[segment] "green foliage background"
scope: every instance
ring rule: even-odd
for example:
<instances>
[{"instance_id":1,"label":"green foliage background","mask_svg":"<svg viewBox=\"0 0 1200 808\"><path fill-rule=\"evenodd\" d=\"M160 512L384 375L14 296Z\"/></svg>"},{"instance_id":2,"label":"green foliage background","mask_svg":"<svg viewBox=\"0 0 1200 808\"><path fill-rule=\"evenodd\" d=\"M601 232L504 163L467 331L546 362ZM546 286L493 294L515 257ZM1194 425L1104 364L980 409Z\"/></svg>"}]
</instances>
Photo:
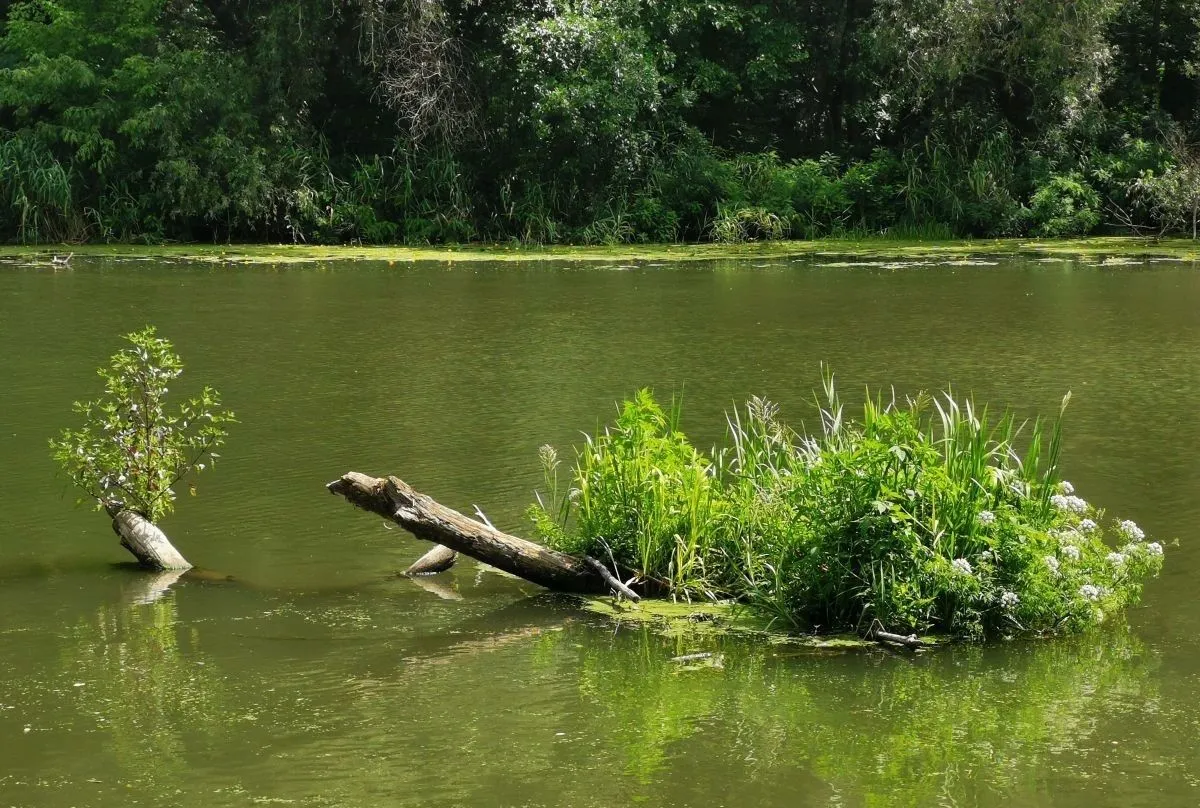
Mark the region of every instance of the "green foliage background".
<instances>
[{"instance_id":1,"label":"green foliage background","mask_svg":"<svg viewBox=\"0 0 1200 808\"><path fill-rule=\"evenodd\" d=\"M1073 235L1115 230L1192 230L1195 206L1180 214L1163 201L1194 190L1193 157L1200 89L1193 71L1200 37L1200 0L1008 0L971 4L948 0L605 0L207 0L27 0L0 3L0 239L12 241L259 241L444 243L486 240L609 243L682 239L731 241L853 233L920 235Z\"/></svg>"}]
</instances>

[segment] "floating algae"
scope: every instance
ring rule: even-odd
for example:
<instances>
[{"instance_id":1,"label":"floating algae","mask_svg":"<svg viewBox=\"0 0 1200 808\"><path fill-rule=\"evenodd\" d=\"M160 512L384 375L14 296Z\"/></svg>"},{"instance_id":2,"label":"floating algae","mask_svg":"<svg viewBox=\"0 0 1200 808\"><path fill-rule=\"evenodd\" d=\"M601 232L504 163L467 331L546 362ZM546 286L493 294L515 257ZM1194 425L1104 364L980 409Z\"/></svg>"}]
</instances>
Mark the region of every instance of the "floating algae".
<instances>
[{"instance_id":1,"label":"floating algae","mask_svg":"<svg viewBox=\"0 0 1200 808\"><path fill-rule=\"evenodd\" d=\"M712 601L694 602L648 599L635 603L610 597L590 596L577 598L585 611L622 624L648 627L662 636L688 638L748 637L775 645L821 650L844 650L878 648L877 642L851 634L794 634L740 604L728 601ZM940 644L941 638L934 636L920 636L920 640L930 647Z\"/></svg>"}]
</instances>

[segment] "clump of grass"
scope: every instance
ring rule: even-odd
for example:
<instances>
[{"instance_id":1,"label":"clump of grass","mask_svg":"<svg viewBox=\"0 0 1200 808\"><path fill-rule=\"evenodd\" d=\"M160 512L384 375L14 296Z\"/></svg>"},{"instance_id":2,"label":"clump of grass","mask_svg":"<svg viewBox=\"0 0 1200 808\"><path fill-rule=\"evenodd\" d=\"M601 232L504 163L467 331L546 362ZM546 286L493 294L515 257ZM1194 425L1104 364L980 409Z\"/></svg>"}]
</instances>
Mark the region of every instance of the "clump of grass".
<instances>
[{"instance_id":1,"label":"clump of grass","mask_svg":"<svg viewBox=\"0 0 1200 808\"><path fill-rule=\"evenodd\" d=\"M1161 569L1163 550L1131 522L1109 522L1059 477L1062 411L1054 421L1019 424L1010 412L997 417L950 392L906 398L868 396L859 418L849 418L829 374L818 399L819 431L803 435L783 423L774 404L757 398L728 416L729 444L709 457L694 448L680 429L678 402L665 412L644 389L622 405L616 423L580 448L565 494L559 494L557 453L545 446L542 456L552 500L530 509L540 536L560 550L612 559L674 596L738 599L800 631L866 631L875 625L894 631L936 632L971 638L1078 630L1137 601L1143 580Z\"/></svg>"},{"instance_id":2,"label":"clump of grass","mask_svg":"<svg viewBox=\"0 0 1200 808\"><path fill-rule=\"evenodd\" d=\"M705 583L704 561L712 553L713 525L721 521L718 483L711 460L695 449L679 429L680 405L677 400L665 411L645 389L621 405L617 421L595 437L589 436L578 453L568 493L559 497L558 460L555 450L544 446L540 453L554 505L549 509L541 501L530 510L539 533L559 550L606 559L610 557L671 593L684 596L710 593Z\"/></svg>"}]
</instances>

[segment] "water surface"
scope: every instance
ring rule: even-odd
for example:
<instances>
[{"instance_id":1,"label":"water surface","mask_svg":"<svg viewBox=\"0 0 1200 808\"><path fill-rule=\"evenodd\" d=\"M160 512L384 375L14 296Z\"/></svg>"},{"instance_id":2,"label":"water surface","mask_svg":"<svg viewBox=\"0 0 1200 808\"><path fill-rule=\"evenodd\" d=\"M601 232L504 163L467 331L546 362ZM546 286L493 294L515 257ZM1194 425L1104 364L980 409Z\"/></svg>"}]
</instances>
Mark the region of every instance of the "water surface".
<instances>
[{"instance_id":1,"label":"water surface","mask_svg":"<svg viewBox=\"0 0 1200 808\"><path fill-rule=\"evenodd\" d=\"M0 806L476 806L759 805L1192 806L1200 799L1200 616L1193 583L1200 572L1200 267L1170 261L1118 267L1063 261L1008 260L982 266L833 266L834 258L756 261L622 267L590 264L339 264L275 267L144 261L74 261L71 270L0 264L0 665ZM427 589L393 576L425 548L323 492L323 483L349 470L397 474L454 507L481 506L499 527L526 533L522 513L540 479L535 450L544 441L566 448L612 413L614 400L642 385L685 395L685 425L702 445L721 438L722 411L753 392L777 400L791 420L804 420L822 360L832 365L847 391L892 384L902 393L947 384L1023 414L1050 413L1069 389L1065 468L1081 494L1168 544L1167 565L1125 627L1074 640L959 648L914 659L880 652L820 655L697 638L666 639L587 618L569 603L465 562ZM97 392L94 369L120 346L120 334L154 322L186 359L183 389L202 380L219 388L239 417L223 459L163 526L194 563L236 579L230 583L182 581L152 605L102 516L74 504L48 457L45 440L71 421L70 400ZM683 670L674 655L719 651L724 667Z\"/></svg>"}]
</instances>

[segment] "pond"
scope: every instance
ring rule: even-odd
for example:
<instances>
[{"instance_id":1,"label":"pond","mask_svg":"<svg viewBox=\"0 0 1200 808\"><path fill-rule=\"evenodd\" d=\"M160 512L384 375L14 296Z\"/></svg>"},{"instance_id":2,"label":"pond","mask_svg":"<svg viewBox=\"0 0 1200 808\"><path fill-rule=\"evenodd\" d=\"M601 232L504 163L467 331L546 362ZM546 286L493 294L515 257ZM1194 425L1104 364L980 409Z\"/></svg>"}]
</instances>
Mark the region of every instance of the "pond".
<instances>
[{"instance_id":1,"label":"pond","mask_svg":"<svg viewBox=\"0 0 1200 808\"><path fill-rule=\"evenodd\" d=\"M0 264L0 500L6 525L0 544L0 806L494 805L1185 806L1200 801L1200 616L1194 583L1200 573L1200 266L1163 260L1114 266L1059 259L883 266L816 256L799 259L657 264L351 262L279 266L77 258L68 269ZM394 474L467 513L478 504L501 529L529 534L522 514L540 480L536 448L547 441L565 449L614 413L613 402L641 385L685 396L685 425L702 446L722 438L724 410L756 393L777 401L791 420L808 419L822 361L835 369L844 391L893 384L900 393L947 385L1026 415L1052 412L1069 389L1064 470L1081 494L1167 544L1167 567L1125 625L1072 639L952 648L915 657L884 652L818 653L618 626L467 560L430 582L395 577L427 548L323 491L323 484L349 470ZM120 346L120 334L155 323L188 363L182 387L210 382L239 415L224 456L163 527L212 580L179 582L153 603L102 515L80 508L49 460L46 439L71 422L70 401L98 391L94 369ZM702 665L672 658L711 651Z\"/></svg>"}]
</instances>

